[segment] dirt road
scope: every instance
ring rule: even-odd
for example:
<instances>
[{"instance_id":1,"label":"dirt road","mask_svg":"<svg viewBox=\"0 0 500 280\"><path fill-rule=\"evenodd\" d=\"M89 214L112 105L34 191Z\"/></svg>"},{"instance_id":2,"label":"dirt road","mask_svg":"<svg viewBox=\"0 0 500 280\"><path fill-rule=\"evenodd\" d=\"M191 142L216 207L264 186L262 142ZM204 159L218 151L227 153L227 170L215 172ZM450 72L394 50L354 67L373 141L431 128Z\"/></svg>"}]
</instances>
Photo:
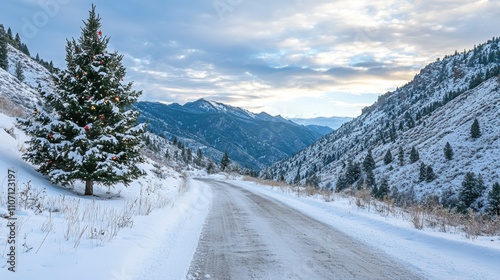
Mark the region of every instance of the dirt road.
<instances>
[{"instance_id":1,"label":"dirt road","mask_svg":"<svg viewBox=\"0 0 500 280\"><path fill-rule=\"evenodd\" d=\"M407 270L392 259L348 237L332 228L278 202L227 183L207 179L203 181L213 187L213 204L204 226L200 240L187 277L189 279L421 279L421 277Z\"/></svg>"}]
</instances>

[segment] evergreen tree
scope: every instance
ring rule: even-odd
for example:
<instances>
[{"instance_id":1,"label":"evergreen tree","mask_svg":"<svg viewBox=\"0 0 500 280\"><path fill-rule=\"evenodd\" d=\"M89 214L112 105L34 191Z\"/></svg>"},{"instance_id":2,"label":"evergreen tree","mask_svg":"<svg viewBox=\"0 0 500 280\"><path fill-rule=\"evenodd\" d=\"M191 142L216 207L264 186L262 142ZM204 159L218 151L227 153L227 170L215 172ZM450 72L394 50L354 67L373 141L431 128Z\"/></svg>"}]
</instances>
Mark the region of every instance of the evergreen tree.
<instances>
[{"instance_id":1,"label":"evergreen tree","mask_svg":"<svg viewBox=\"0 0 500 280\"><path fill-rule=\"evenodd\" d=\"M462 182L462 186L459 193L459 211L464 212L468 209L473 209L478 212L483 205L478 199L482 196L485 189L484 182L481 175L477 176L472 172L467 172Z\"/></svg>"},{"instance_id":2,"label":"evergreen tree","mask_svg":"<svg viewBox=\"0 0 500 280\"><path fill-rule=\"evenodd\" d=\"M222 158L220 164L222 172L223 170L224 172L226 168L229 167L230 161L228 153L228 151L226 150Z\"/></svg>"},{"instance_id":3,"label":"evergreen tree","mask_svg":"<svg viewBox=\"0 0 500 280\"><path fill-rule=\"evenodd\" d=\"M392 122L390 132L390 137L392 142L394 142L397 136L397 133L394 122Z\"/></svg>"},{"instance_id":4,"label":"evergreen tree","mask_svg":"<svg viewBox=\"0 0 500 280\"><path fill-rule=\"evenodd\" d=\"M432 182L436 177L435 172L434 174L433 168L429 165L428 167L427 165L426 174L425 181L428 182Z\"/></svg>"},{"instance_id":5,"label":"evergreen tree","mask_svg":"<svg viewBox=\"0 0 500 280\"><path fill-rule=\"evenodd\" d=\"M14 40L11 28L9 27L7 31L7 38L10 43L13 43L14 41Z\"/></svg>"},{"instance_id":6,"label":"evergreen tree","mask_svg":"<svg viewBox=\"0 0 500 280\"><path fill-rule=\"evenodd\" d=\"M500 185L498 182L493 184L492 190L488 193L488 211L493 215L500 215Z\"/></svg>"},{"instance_id":7,"label":"evergreen tree","mask_svg":"<svg viewBox=\"0 0 500 280\"><path fill-rule=\"evenodd\" d=\"M319 181L320 181L315 172L313 175L309 177L306 181L306 184L315 188L319 188Z\"/></svg>"},{"instance_id":8,"label":"evergreen tree","mask_svg":"<svg viewBox=\"0 0 500 280\"><path fill-rule=\"evenodd\" d=\"M145 173L137 167L137 164L144 161L140 151L143 145L143 135L146 129L144 124L137 124L138 112L131 109L141 92L131 90L133 83L123 84L125 69L121 63L123 56L116 52L110 53L106 51L109 37L102 36L100 20L93 4L79 40L67 40L66 53L67 68L55 76L56 91L52 92L41 92L41 97L44 102L44 107L38 106L27 120L20 121L31 138L27 152L24 154L24 158L38 166L38 171L48 176L53 183L66 185L80 179L85 182L85 195L93 195L94 183L111 186L121 182L126 185Z\"/></svg>"},{"instance_id":9,"label":"evergreen tree","mask_svg":"<svg viewBox=\"0 0 500 280\"><path fill-rule=\"evenodd\" d=\"M15 47L19 50L21 49L22 43L20 37L20 36L17 32L14 40L14 47Z\"/></svg>"},{"instance_id":10,"label":"evergreen tree","mask_svg":"<svg viewBox=\"0 0 500 280\"><path fill-rule=\"evenodd\" d=\"M444 148L444 155L447 160L452 160L453 156L454 155L453 150L449 142L447 142Z\"/></svg>"},{"instance_id":11,"label":"evergreen tree","mask_svg":"<svg viewBox=\"0 0 500 280\"><path fill-rule=\"evenodd\" d=\"M296 184L300 184L300 172L301 166L299 166L297 170L296 175L294 178L293 183Z\"/></svg>"},{"instance_id":12,"label":"evergreen tree","mask_svg":"<svg viewBox=\"0 0 500 280\"><path fill-rule=\"evenodd\" d=\"M367 188L371 189L372 188L376 188L376 182L374 174L372 170L368 170L366 176L366 180L365 180Z\"/></svg>"},{"instance_id":13,"label":"evergreen tree","mask_svg":"<svg viewBox=\"0 0 500 280\"><path fill-rule=\"evenodd\" d=\"M399 150L398 158L400 167L401 166L403 166L405 162L404 161L404 151L402 147L400 145Z\"/></svg>"},{"instance_id":14,"label":"evergreen tree","mask_svg":"<svg viewBox=\"0 0 500 280\"><path fill-rule=\"evenodd\" d=\"M477 119L476 118L471 126L470 133L471 137L475 139L475 138L479 138L481 135L480 127L479 123Z\"/></svg>"},{"instance_id":15,"label":"evergreen tree","mask_svg":"<svg viewBox=\"0 0 500 280\"><path fill-rule=\"evenodd\" d=\"M202 164L203 154L201 149L199 148L198 148L196 157L195 162L197 165L201 165Z\"/></svg>"},{"instance_id":16,"label":"evergreen tree","mask_svg":"<svg viewBox=\"0 0 500 280\"><path fill-rule=\"evenodd\" d=\"M17 64L16 62L16 67L15 71L16 77L19 81L23 82L25 78L23 69L22 68L22 64L20 60L18 60Z\"/></svg>"},{"instance_id":17,"label":"evergreen tree","mask_svg":"<svg viewBox=\"0 0 500 280\"><path fill-rule=\"evenodd\" d=\"M29 57L30 57L30 53L28 48L26 44L22 43L20 48L21 52L22 52L28 56Z\"/></svg>"},{"instance_id":18,"label":"evergreen tree","mask_svg":"<svg viewBox=\"0 0 500 280\"><path fill-rule=\"evenodd\" d=\"M209 164L208 164L206 169L208 174L211 174L215 171L215 167L212 161L210 161Z\"/></svg>"},{"instance_id":19,"label":"evergreen tree","mask_svg":"<svg viewBox=\"0 0 500 280\"><path fill-rule=\"evenodd\" d=\"M361 170L358 162L354 163L350 159L347 165L346 178L349 184L352 184L358 180L361 176Z\"/></svg>"},{"instance_id":20,"label":"evergreen tree","mask_svg":"<svg viewBox=\"0 0 500 280\"><path fill-rule=\"evenodd\" d=\"M8 46L7 48L8 41L7 36L4 29L3 25L0 24L0 68L1 68L7 71L8 69Z\"/></svg>"},{"instance_id":21,"label":"evergreen tree","mask_svg":"<svg viewBox=\"0 0 500 280\"><path fill-rule=\"evenodd\" d=\"M391 163L393 159L392 153L391 153L390 149L388 149L384 157L384 162L386 165Z\"/></svg>"},{"instance_id":22,"label":"evergreen tree","mask_svg":"<svg viewBox=\"0 0 500 280\"><path fill-rule=\"evenodd\" d=\"M363 168L365 172L372 171L375 167L375 162L373 158L371 149L367 151L369 152L368 153L363 162Z\"/></svg>"},{"instance_id":23,"label":"evergreen tree","mask_svg":"<svg viewBox=\"0 0 500 280\"><path fill-rule=\"evenodd\" d=\"M426 166L423 162L420 164L419 175L419 181L422 182L426 179L427 174L427 170Z\"/></svg>"},{"instance_id":24,"label":"evergreen tree","mask_svg":"<svg viewBox=\"0 0 500 280\"><path fill-rule=\"evenodd\" d=\"M410 154L410 162L413 163L417 162L419 159L419 154L417 149L415 148L417 147L412 147Z\"/></svg>"},{"instance_id":25,"label":"evergreen tree","mask_svg":"<svg viewBox=\"0 0 500 280\"><path fill-rule=\"evenodd\" d=\"M379 190L377 186L375 184L371 190L371 196L376 197L378 198Z\"/></svg>"},{"instance_id":26,"label":"evergreen tree","mask_svg":"<svg viewBox=\"0 0 500 280\"><path fill-rule=\"evenodd\" d=\"M285 179L284 174L280 174L279 181L281 182L285 182Z\"/></svg>"},{"instance_id":27,"label":"evergreen tree","mask_svg":"<svg viewBox=\"0 0 500 280\"><path fill-rule=\"evenodd\" d=\"M345 175L346 174L341 174L338 178L336 184L336 192L339 192L349 187L349 184L347 179Z\"/></svg>"},{"instance_id":28,"label":"evergreen tree","mask_svg":"<svg viewBox=\"0 0 500 280\"><path fill-rule=\"evenodd\" d=\"M381 182L379 187L378 190L376 197L380 198L381 199L388 195L389 195L390 190L389 186L388 179L384 177Z\"/></svg>"}]
</instances>

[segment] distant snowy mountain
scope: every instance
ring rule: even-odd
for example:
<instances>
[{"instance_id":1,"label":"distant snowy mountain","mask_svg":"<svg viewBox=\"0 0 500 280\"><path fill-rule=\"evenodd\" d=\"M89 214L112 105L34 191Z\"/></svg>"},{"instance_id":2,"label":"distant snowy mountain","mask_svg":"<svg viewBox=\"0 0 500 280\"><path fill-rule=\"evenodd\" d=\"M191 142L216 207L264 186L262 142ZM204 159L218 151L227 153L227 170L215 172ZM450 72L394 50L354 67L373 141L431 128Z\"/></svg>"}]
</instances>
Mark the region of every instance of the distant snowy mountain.
<instances>
[{"instance_id":1,"label":"distant snowy mountain","mask_svg":"<svg viewBox=\"0 0 500 280\"><path fill-rule=\"evenodd\" d=\"M367 174L362 174L359 180L346 172L349 162L360 165L371 149L377 167L373 170L378 186L384 178L388 181L389 187L401 194L419 199L429 196L437 196L442 203L456 201L465 173L472 172L483 177L486 188L480 200L485 201L485 197L495 182L500 182L500 109L500 40L496 38L469 51L448 56L427 66L410 82L394 91L382 95L375 104L364 109L362 115L343 125L332 133L300 152L271 166L262 176L278 179L283 178L289 182L319 181L322 187L335 188L341 177L349 177L354 178L352 185L362 187ZM436 178L428 181L418 179L422 164L433 169ZM479 121L482 134L478 139L471 138L470 131L474 118ZM454 155L452 160L446 160L442 152L447 141L451 145ZM415 146L421 158L416 162L411 164L409 158L410 151ZM385 165L384 158L388 150L392 153L393 162ZM404 153L404 164L399 166L398 159L400 147Z\"/></svg>"},{"instance_id":2,"label":"distant snowy mountain","mask_svg":"<svg viewBox=\"0 0 500 280\"><path fill-rule=\"evenodd\" d=\"M327 126L322 126L316 125L310 124L312 125L303 125L310 130L318 133L324 136L332 132L333 130L333 129Z\"/></svg>"},{"instance_id":3,"label":"distant snowy mountain","mask_svg":"<svg viewBox=\"0 0 500 280\"><path fill-rule=\"evenodd\" d=\"M319 117L315 118L291 118L290 120L298 124L308 126L306 125L324 126L328 127L334 130L338 128L343 124L352 120L352 118L348 117Z\"/></svg>"},{"instance_id":4,"label":"distant snowy mountain","mask_svg":"<svg viewBox=\"0 0 500 280\"><path fill-rule=\"evenodd\" d=\"M241 165L255 169L259 169L297 152L311 144L324 135L304 126L296 124L279 116L273 117L266 113L255 114L243 109L212 101L201 99L194 102L187 103L182 106L176 103L168 105L149 102L138 102L135 107L142 112L140 121L148 121L150 129L155 133L169 138L177 137L189 147L195 150L199 148L204 149L204 154L218 161L222 156L223 152L227 150L231 159Z\"/></svg>"}]
</instances>

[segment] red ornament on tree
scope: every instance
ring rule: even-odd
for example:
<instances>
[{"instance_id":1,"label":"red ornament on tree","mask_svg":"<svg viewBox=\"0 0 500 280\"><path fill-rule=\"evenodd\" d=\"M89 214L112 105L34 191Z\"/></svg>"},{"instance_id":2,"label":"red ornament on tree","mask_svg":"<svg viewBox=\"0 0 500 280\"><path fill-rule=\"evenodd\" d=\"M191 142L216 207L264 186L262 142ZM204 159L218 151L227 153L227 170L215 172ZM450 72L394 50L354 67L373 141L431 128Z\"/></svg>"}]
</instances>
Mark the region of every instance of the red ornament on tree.
<instances>
[{"instance_id":1,"label":"red ornament on tree","mask_svg":"<svg viewBox=\"0 0 500 280\"><path fill-rule=\"evenodd\" d=\"M116 160L117 158L118 157L114 156L113 155L112 160Z\"/></svg>"},{"instance_id":2,"label":"red ornament on tree","mask_svg":"<svg viewBox=\"0 0 500 280\"><path fill-rule=\"evenodd\" d=\"M100 36L102 36L102 31L100 29L98 32L99 37Z\"/></svg>"},{"instance_id":3,"label":"red ornament on tree","mask_svg":"<svg viewBox=\"0 0 500 280\"><path fill-rule=\"evenodd\" d=\"M84 128L87 132L90 128L87 124Z\"/></svg>"},{"instance_id":4,"label":"red ornament on tree","mask_svg":"<svg viewBox=\"0 0 500 280\"><path fill-rule=\"evenodd\" d=\"M53 134L50 134L49 137L51 140L53 138Z\"/></svg>"}]
</instances>

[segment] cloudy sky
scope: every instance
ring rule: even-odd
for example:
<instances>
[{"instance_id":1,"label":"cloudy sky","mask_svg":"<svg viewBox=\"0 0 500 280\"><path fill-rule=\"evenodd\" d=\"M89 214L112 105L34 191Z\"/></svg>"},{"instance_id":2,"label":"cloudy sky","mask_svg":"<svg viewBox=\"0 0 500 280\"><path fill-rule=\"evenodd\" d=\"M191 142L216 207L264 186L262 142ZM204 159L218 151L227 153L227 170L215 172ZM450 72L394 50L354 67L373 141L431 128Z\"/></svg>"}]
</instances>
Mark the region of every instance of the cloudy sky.
<instances>
[{"instance_id":1,"label":"cloudy sky","mask_svg":"<svg viewBox=\"0 0 500 280\"><path fill-rule=\"evenodd\" d=\"M95 1L80 0L2 0L0 22L18 32L34 56L37 52L44 60L53 60L56 66L65 68L64 57L65 38L79 37L81 28L93 1L102 19L102 33L111 37L110 48L123 54L128 76L143 93L142 100L184 103L204 98L242 107L254 112L266 111L271 114L290 117L343 116L358 116L363 107L371 104L382 94L406 83L425 65L456 50L468 49L493 37L500 36L500 0L467 1L387 0L355 1L351 0L150 0Z\"/></svg>"}]
</instances>

